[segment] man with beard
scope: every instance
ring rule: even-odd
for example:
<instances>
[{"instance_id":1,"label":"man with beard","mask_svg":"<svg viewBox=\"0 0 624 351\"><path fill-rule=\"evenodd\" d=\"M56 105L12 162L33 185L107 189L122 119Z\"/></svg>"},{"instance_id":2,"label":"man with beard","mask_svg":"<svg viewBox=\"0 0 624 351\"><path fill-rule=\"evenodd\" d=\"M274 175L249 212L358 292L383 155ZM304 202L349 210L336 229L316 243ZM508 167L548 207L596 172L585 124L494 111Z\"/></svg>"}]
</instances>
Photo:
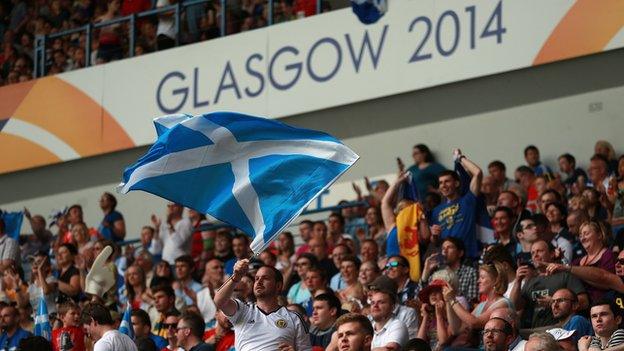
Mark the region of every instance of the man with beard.
<instances>
[{"instance_id":1,"label":"man with beard","mask_svg":"<svg viewBox=\"0 0 624 351\"><path fill-rule=\"evenodd\" d=\"M502 318L496 317L491 319L484 325L483 336L483 340L485 351L504 351L509 350L509 347L513 341L513 330L511 324Z\"/></svg>"},{"instance_id":2,"label":"man with beard","mask_svg":"<svg viewBox=\"0 0 624 351\"><path fill-rule=\"evenodd\" d=\"M235 263L232 278L215 294L215 304L228 318L233 323L235 334L235 348L239 351L261 350L266 349L285 351L290 350L311 350L310 340L306 325L299 314L290 311L278 303L278 297L282 291L283 285L283 278L280 272L273 267L263 266L256 272L254 286L255 304L247 303L231 298L235 287L247 272L249 268L249 260L245 259Z\"/></svg>"},{"instance_id":3,"label":"man with beard","mask_svg":"<svg viewBox=\"0 0 624 351\"><path fill-rule=\"evenodd\" d=\"M579 341L580 336L593 334L590 322L585 317L575 314L578 309L578 300L576 295L571 290L563 288L558 290L552 295L551 308L553 316L558 322L562 329L570 331L577 331L573 337L575 342Z\"/></svg>"},{"instance_id":4,"label":"man with beard","mask_svg":"<svg viewBox=\"0 0 624 351\"><path fill-rule=\"evenodd\" d=\"M13 306L8 305L0 309L0 323L3 332L0 335L0 347L7 350L15 350L21 340L32 335L31 333L21 328L19 322L19 314L17 309Z\"/></svg>"}]
</instances>

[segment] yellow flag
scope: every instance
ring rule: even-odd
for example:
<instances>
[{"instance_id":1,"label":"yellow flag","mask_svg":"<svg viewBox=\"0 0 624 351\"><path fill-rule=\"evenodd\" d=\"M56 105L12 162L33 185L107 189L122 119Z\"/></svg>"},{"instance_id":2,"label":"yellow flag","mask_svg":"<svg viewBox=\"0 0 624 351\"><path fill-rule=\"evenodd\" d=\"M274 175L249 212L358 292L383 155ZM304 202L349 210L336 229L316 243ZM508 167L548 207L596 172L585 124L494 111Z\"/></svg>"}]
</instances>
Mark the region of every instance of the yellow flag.
<instances>
[{"instance_id":1,"label":"yellow flag","mask_svg":"<svg viewBox=\"0 0 624 351\"><path fill-rule=\"evenodd\" d=\"M420 278L421 270L419 246L419 226L420 222L424 217L424 211L419 203L415 203L406 207L400 211L396 218L397 236L401 256L405 257L409 261L410 267L410 279L417 282Z\"/></svg>"}]
</instances>

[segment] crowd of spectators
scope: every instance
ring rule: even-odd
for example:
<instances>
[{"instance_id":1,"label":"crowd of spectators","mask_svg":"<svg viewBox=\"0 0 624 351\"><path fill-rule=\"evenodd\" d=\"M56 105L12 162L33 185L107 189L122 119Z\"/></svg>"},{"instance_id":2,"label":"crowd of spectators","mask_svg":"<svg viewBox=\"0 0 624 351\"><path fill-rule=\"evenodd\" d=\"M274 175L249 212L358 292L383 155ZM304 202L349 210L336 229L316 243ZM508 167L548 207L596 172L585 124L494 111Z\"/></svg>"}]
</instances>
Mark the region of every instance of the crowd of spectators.
<instances>
[{"instance_id":1,"label":"crowd of spectators","mask_svg":"<svg viewBox=\"0 0 624 351\"><path fill-rule=\"evenodd\" d=\"M166 219L153 215L141 230L139 244L119 246L127 232L114 195L105 192L99 200L104 219L91 228L77 203L55 216L50 226L44 217L24 211L33 233L14 240L7 236L0 220L0 263L3 274L0 295L0 349L28 340L38 299L44 294L54 331L52 343L57 351L61 333L68 332L77 351L88 349L118 327L122 311L130 305L137 347L141 350L227 350L235 346L247 351L252 343L271 342L295 324L298 335L291 345L280 344L279 349L373 350L550 350L583 351L618 350L624 346L624 329L619 329L624 313L624 155L618 158L611 144L599 140L586 170L579 167L574 156L566 152L558 158L557 172L541 161L538 148L531 145L524 150L526 164L516 168L510 179L504 162L494 159L484 170L459 150L454 150L455 171L438 164L426 144L413 146L414 164L408 168L399 160L397 181L366 181L366 192L354 184L354 198L342 201L343 208L318 221L303 220L298 223L298 239L290 232L282 232L267 250L251 258L249 237L230 228L210 223L202 213L169 202ZM86 293L85 281L96 257L109 245L115 249L106 265L117 274L117 283L100 297ZM420 258L405 257L396 232L400 214L407 208L422 208L410 233L419 246ZM278 314L278 335L261 328L251 306L256 302L267 319L271 310ZM403 196L412 183L417 189L418 199Z\"/></svg>"},{"instance_id":2,"label":"crowd of spectators","mask_svg":"<svg viewBox=\"0 0 624 351\"><path fill-rule=\"evenodd\" d=\"M95 24L153 9L177 4L179 0L51 0L0 0L0 43L2 47L0 54L0 86L27 81L34 78L34 43L36 35L49 35L84 26L90 23ZM220 37L221 9L221 0L211 0L205 3L182 7L180 33L176 33L173 11L157 14L137 20L135 29L136 37L134 52L135 56L174 47L177 34L180 44L188 44ZM90 40L90 57L86 57L87 33L83 31L49 40L46 44L45 73L51 75L129 57L129 21L105 26L94 30ZM267 26L268 0L227 0L226 5L225 34L227 35ZM316 14L316 0L276 0L273 9L273 23L279 23ZM322 11L329 11L329 3L323 1Z\"/></svg>"}]
</instances>

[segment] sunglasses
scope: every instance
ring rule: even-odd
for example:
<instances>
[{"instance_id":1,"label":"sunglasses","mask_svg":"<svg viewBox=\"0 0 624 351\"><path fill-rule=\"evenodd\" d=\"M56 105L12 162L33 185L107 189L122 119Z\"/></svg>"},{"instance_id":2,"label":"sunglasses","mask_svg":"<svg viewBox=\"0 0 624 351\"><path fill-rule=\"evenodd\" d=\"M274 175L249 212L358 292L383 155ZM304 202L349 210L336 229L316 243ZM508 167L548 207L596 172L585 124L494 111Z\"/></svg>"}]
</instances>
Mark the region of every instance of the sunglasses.
<instances>
[{"instance_id":1,"label":"sunglasses","mask_svg":"<svg viewBox=\"0 0 624 351\"><path fill-rule=\"evenodd\" d=\"M621 264L619 265L624 265L624 258L619 258L616 263Z\"/></svg>"},{"instance_id":2,"label":"sunglasses","mask_svg":"<svg viewBox=\"0 0 624 351\"><path fill-rule=\"evenodd\" d=\"M397 261L392 261L394 262L388 262L385 266L385 268L395 268L400 266L404 266L402 264Z\"/></svg>"},{"instance_id":3,"label":"sunglasses","mask_svg":"<svg viewBox=\"0 0 624 351\"><path fill-rule=\"evenodd\" d=\"M162 323L162 329L166 329L175 328L173 329L177 328L177 323Z\"/></svg>"}]
</instances>

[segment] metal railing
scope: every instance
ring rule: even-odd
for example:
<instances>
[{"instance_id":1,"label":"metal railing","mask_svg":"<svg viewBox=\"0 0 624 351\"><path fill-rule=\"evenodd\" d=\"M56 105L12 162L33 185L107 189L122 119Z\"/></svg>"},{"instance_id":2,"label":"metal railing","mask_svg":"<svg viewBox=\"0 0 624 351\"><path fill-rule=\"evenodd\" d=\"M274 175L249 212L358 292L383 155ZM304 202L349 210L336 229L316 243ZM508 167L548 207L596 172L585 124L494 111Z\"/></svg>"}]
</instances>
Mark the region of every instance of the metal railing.
<instances>
[{"instance_id":1,"label":"metal railing","mask_svg":"<svg viewBox=\"0 0 624 351\"><path fill-rule=\"evenodd\" d=\"M68 36L73 34L85 32L86 36L85 47L85 67L91 66L95 63L91 61L91 43L94 30L117 24L125 23L129 23L128 57L133 57L134 55L136 40L136 24L139 19L167 13L173 12L174 26L176 34L174 40L177 47L180 43L181 15L189 6L199 5L211 2L211 0L189 0L171 5L150 10L97 23L92 23L79 27L48 35L38 35L35 37L34 58L34 77L38 78L46 75L46 51L48 42L57 38ZM219 27L220 37L226 36L226 27L227 5L226 0L220 0ZM273 25L274 0L267 0L268 11L267 26ZM316 0L316 14L321 14L321 8L322 0Z\"/></svg>"}]
</instances>

